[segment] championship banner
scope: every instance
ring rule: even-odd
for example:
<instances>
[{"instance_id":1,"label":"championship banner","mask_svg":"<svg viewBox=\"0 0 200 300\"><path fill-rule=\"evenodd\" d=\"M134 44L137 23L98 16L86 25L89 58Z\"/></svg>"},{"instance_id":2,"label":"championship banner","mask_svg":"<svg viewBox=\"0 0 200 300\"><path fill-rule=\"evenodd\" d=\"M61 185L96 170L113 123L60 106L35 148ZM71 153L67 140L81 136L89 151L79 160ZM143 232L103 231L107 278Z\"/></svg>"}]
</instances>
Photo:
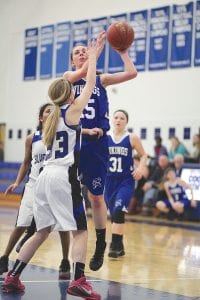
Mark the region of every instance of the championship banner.
<instances>
[{"instance_id":1,"label":"championship banner","mask_svg":"<svg viewBox=\"0 0 200 300\"><path fill-rule=\"evenodd\" d=\"M101 31L106 31L107 29L108 20L107 17L103 17L105 18L92 19L90 23L90 38L94 38L96 39L98 35ZM105 72L105 58L106 48L105 46L99 58L98 59L97 66L97 70L100 72Z\"/></svg>"},{"instance_id":2,"label":"championship banner","mask_svg":"<svg viewBox=\"0 0 200 300\"><path fill-rule=\"evenodd\" d=\"M65 71L69 70L71 65L69 61L70 56L70 52L71 30L71 23L69 22L64 22L62 23L58 23L56 26L55 34L56 52L56 66L55 70L56 74L56 77L61 77Z\"/></svg>"},{"instance_id":3,"label":"championship banner","mask_svg":"<svg viewBox=\"0 0 200 300\"><path fill-rule=\"evenodd\" d=\"M171 68L175 68L190 67L191 65L191 57L192 43L193 21L193 2L191 2L185 5L173 5L172 24L172 34L171 55L170 66Z\"/></svg>"},{"instance_id":4,"label":"championship banner","mask_svg":"<svg viewBox=\"0 0 200 300\"><path fill-rule=\"evenodd\" d=\"M144 11L140 11L135 13L131 13L130 16L130 23L133 28L135 35L134 41L130 49L129 53L131 58L138 71L144 71L146 68L146 54L147 42L148 22L148 12L149 11L145 10Z\"/></svg>"},{"instance_id":5,"label":"championship banner","mask_svg":"<svg viewBox=\"0 0 200 300\"><path fill-rule=\"evenodd\" d=\"M170 12L170 8L171 7L167 6L161 8L151 9L150 14L150 36L149 57L149 70L154 70L167 69L168 63L168 55L169 33L169 24Z\"/></svg>"},{"instance_id":6,"label":"championship banner","mask_svg":"<svg viewBox=\"0 0 200 300\"><path fill-rule=\"evenodd\" d=\"M87 46L88 45L89 29L89 21L87 20L83 20L85 21L74 22L72 28L72 35L73 47L77 45L83 45Z\"/></svg>"},{"instance_id":7,"label":"championship banner","mask_svg":"<svg viewBox=\"0 0 200 300\"><path fill-rule=\"evenodd\" d=\"M24 67L24 80L35 80L36 78L37 61L38 41L38 28L30 28L32 29L27 29L25 32L25 48Z\"/></svg>"},{"instance_id":8,"label":"championship banner","mask_svg":"<svg viewBox=\"0 0 200 300\"><path fill-rule=\"evenodd\" d=\"M54 25L47 25L49 26L45 26L41 27L41 34L40 53L40 79L48 79L52 77L53 61L53 57L54 37Z\"/></svg>"},{"instance_id":9,"label":"championship banner","mask_svg":"<svg viewBox=\"0 0 200 300\"><path fill-rule=\"evenodd\" d=\"M200 1L197 1L196 4L195 21L195 43L194 60L194 66L200 66Z\"/></svg>"},{"instance_id":10,"label":"championship banner","mask_svg":"<svg viewBox=\"0 0 200 300\"><path fill-rule=\"evenodd\" d=\"M109 44L108 49L108 71L109 73L113 73L123 71L124 67L123 63L120 56L119 55ZM112 24L113 22L120 21L127 21L127 14L119 14L121 15L111 16L109 18L109 23L108 25Z\"/></svg>"}]
</instances>

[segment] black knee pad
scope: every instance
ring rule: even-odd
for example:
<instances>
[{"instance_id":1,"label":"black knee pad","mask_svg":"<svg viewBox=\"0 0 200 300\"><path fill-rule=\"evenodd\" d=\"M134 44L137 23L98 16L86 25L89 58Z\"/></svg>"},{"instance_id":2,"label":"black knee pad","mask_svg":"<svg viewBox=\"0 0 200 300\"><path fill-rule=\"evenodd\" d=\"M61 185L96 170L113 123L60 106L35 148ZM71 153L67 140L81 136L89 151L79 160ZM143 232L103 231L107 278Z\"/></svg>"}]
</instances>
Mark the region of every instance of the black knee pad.
<instances>
[{"instance_id":1,"label":"black knee pad","mask_svg":"<svg viewBox=\"0 0 200 300\"><path fill-rule=\"evenodd\" d=\"M119 210L115 210L114 214L112 216L112 222L119 224L121 224L125 223L125 212Z\"/></svg>"}]
</instances>

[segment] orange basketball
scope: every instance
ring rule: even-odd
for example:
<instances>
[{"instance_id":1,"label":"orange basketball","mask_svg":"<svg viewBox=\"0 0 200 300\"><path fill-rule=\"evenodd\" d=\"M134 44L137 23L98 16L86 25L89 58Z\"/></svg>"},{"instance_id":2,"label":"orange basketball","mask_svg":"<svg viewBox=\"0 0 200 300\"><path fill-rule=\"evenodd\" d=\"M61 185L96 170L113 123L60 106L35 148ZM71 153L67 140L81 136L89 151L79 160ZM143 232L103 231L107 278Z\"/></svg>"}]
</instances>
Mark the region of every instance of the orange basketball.
<instances>
[{"instance_id":1,"label":"orange basketball","mask_svg":"<svg viewBox=\"0 0 200 300\"><path fill-rule=\"evenodd\" d=\"M115 49L121 51L123 51L130 47L134 40L134 33L133 29L130 24L124 21L117 21L119 22L115 22L110 25L107 30L107 39L111 46Z\"/></svg>"}]
</instances>

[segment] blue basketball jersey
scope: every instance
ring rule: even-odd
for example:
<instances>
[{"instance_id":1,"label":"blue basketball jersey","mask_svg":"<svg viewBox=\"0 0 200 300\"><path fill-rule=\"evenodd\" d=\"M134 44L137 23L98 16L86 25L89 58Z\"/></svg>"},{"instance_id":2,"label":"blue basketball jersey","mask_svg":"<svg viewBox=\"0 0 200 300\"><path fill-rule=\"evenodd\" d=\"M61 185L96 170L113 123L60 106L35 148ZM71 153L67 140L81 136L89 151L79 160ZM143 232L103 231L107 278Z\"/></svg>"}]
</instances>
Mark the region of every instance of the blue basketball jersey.
<instances>
[{"instance_id":1,"label":"blue basketball jersey","mask_svg":"<svg viewBox=\"0 0 200 300\"><path fill-rule=\"evenodd\" d=\"M132 175L133 167L133 152L132 147L130 141L130 133L126 133L121 137L120 141L116 141L112 135L108 135L108 142L109 158L107 170L107 175L105 183L105 190L104 194L106 203L111 215L112 216L116 210L119 210L127 212L130 201L134 193L134 179Z\"/></svg>"},{"instance_id":2,"label":"blue basketball jersey","mask_svg":"<svg viewBox=\"0 0 200 300\"><path fill-rule=\"evenodd\" d=\"M109 122L109 110L108 99L106 90L102 85L100 80L100 76L96 76L96 84L88 104L83 111L81 118L82 129L83 128L89 128L89 129L97 127L102 128L104 132L106 132L110 129ZM84 87L86 82L83 78L73 84L75 93L75 97L80 96L81 92ZM89 138L92 136L88 137L87 135L83 135L83 142Z\"/></svg>"},{"instance_id":3,"label":"blue basketball jersey","mask_svg":"<svg viewBox=\"0 0 200 300\"><path fill-rule=\"evenodd\" d=\"M130 141L130 135L129 133L125 133L125 134L121 139L120 141L115 141L114 136L110 135L108 136L108 140L109 158L107 172L107 176L120 176L122 177L131 175L131 173L133 170L133 152L132 147Z\"/></svg>"},{"instance_id":4,"label":"blue basketball jersey","mask_svg":"<svg viewBox=\"0 0 200 300\"><path fill-rule=\"evenodd\" d=\"M188 200L188 198L185 191L184 187L183 187L177 183L178 184L173 185L169 185L168 188L174 200L175 201L179 201Z\"/></svg>"}]
</instances>

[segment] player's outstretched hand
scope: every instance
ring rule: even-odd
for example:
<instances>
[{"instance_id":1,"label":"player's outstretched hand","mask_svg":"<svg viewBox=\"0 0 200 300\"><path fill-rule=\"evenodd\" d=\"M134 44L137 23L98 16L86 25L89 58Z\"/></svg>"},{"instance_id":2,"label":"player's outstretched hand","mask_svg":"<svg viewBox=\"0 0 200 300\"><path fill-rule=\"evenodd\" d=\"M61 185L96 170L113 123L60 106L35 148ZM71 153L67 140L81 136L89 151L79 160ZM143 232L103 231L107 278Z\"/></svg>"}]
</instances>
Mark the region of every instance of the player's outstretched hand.
<instances>
[{"instance_id":1,"label":"player's outstretched hand","mask_svg":"<svg viewBox=\"0 0 200 300\"><path fill-rule=\"evenodd\" d=\"M105 39L106 35L105 31L101 31L98 35L97 40L97 59L98 59L102 52L105 44Z\"/></svg>"},{"instance_id":2,"label":"player's outstretched hand","mask_svg":"<svg viewBox=\"0 0 200 300\"><path fill-rule=\"evenodd\" d=\"M5 192L6 196L8 193L11 193L19 186L15 183L14 183L9 186L8 187Z\"/></svg>"}]
</instances>

